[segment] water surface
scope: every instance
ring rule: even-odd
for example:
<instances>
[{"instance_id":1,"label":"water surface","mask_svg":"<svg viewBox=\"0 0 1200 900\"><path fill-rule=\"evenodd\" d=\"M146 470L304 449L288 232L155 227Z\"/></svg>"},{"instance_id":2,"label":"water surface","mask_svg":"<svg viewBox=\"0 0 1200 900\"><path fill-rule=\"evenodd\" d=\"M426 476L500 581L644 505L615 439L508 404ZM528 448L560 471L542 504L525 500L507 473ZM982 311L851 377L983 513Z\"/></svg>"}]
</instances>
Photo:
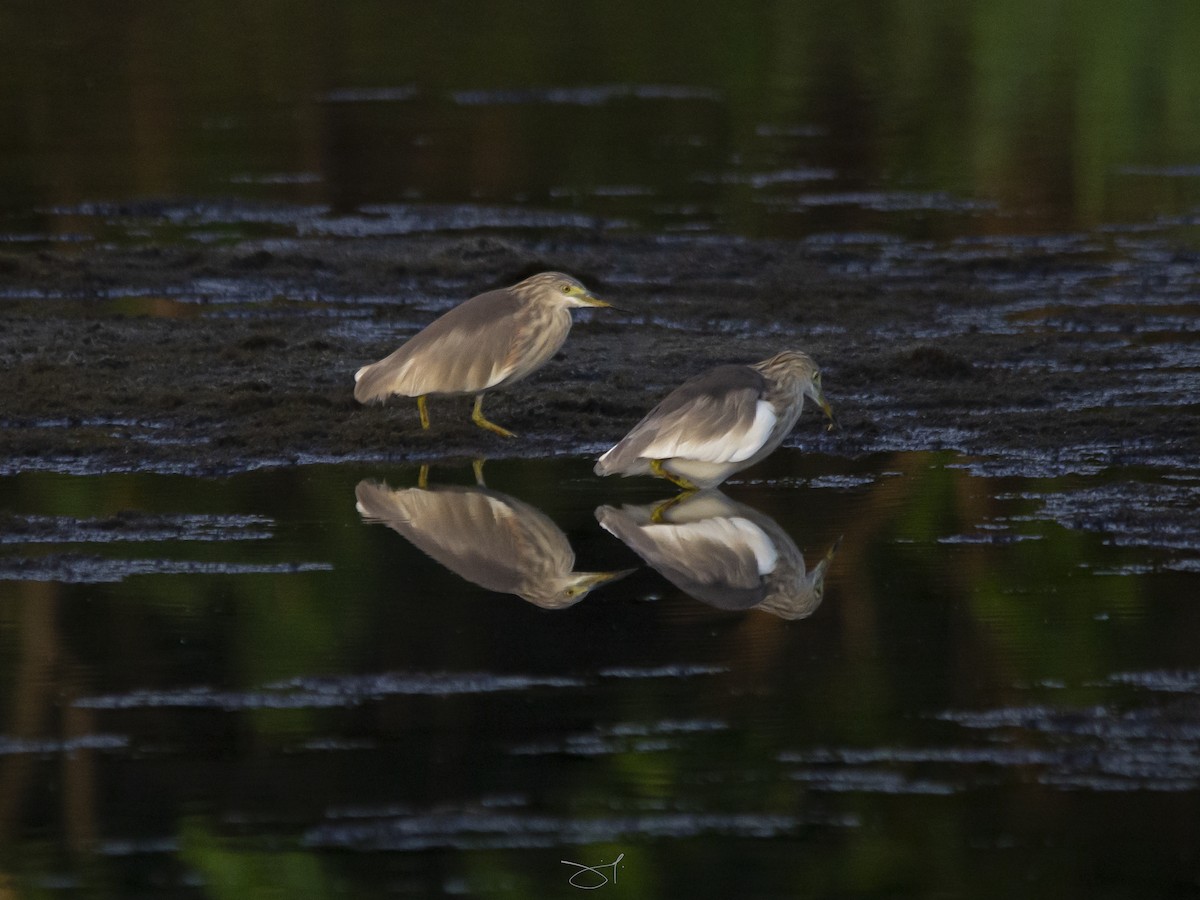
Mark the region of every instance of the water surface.
<instances>
[{"instance_id":1,"label":"water surface","mask_svg":"<svg viewBox=\"0 0 1200 900\"><path fill-rule=\"evenodd\" d=\"M488 462L480 488L469 465L434 465L423 490L415 467L345 465L266 470L216 480L152 474L77 476L33 472L3 478L7 509L0 559L0 655L5 661L1 766L6 870L20 884L69 895L114 893L113 884L168 897L301 884L305 894L558 895L581 866L619 861L618 884L647 897L705 893L714 878L747 897L819 892L921 895L970 889L972 895L1091 896L1098 877L1161 891L1188 880L1200 766L1200 657L1195 648L1200 544L1122 521L1119 486L1129 478L1154 484L1167 502L1194 504L1200 481L1165 472L1108 472L1042 478L977 475L984 461L930 453L886 453L854 462L785 451L719 494L654 511L670 494L652 480L596 480L587 460ZM529 584L496 584L498 563L455 557L454 546L483 547L498 528L545 536L512 541L508 572L624 572L566 603L538 603ZM721 582L714 558L753 545L770 590ZM424 506L405 526L357 511L367 489ZM656 553L617 536L616 515L656 536ZM454 518L463 502L497 511L481 525ZM707 554L689 558L684 548L702 531Z\"/></svg>"},{"instance_id":2,"label":"water surface","mask_svg":"<svg viewBox=\"0 0 1200 900\"><path fill-rule=\"evenodd\" d=\"M957 3L670 3L474 4L360 3L353 9L322 0L302 5L216 2L179 12L148 1L127 3L116 11L60 2L8 4L0 16L0 108L7 126L0 147L0 233L14 242L145 237L136 225L113 229L106 220L150 200L298 203L337 213L362 212L377 204L431 204L459 209L459 221L600 222L669 231L792 236L845 231L901 233L914 236L1065 231L1110 226L1194 240L1200 193L1200 121L1195 114L1200 73L1200 12L1188 0L1163 0L1103 5L1012 0L984 7ZM228 209L189 236L209 241L272 227L263 218Z\"/></svg>"},{"instance_id":3,"label":"water surface","mask_svg":"<svg viewBox=\"0 0 1200 900\"><path fill-rule=\"evenodd\" d=\"M1197 405L1200 8L1195 2L813 3L333 3L77 4L18 0L0 8L0 297L14 322L56 317L58 335L21 331L3 365L74 387L90 377L99 409L0 411L0 427L39 430L74 451L0 459L0 888L21 896L564 896L583 886L640 897L1174 897L1197 891L1200 771L1200 544L1187 522L1200 504L1195 458L1141 431L1182 436ZM852 360L838 406L859 416L856 459L786 449L713 495L674 505L660 483L596 479L584 458L489 461L482 488L465 462L437 459L429 476L377 452L254 451L217 471L201 454L158 458L153 449L215 440L211 421L266 415L274 376L241 373L263 354L319 345L357 364L510 268L568 253L571 234L626 248L583 257L636 310L617 325L747 342L820 341L883 347L881 369ZM141 409L136 379L99 379L132 359L128 340L103 325L152 316L154 338L193 343L203 324L256 320L264 331L223 350L232 392L181 429L176 407ZM712 252L758 238L746 254L811 262L826 303L766 322L756 266ZM871 296L894 312L915 297L937 297L937 310L851 322L832 300L845 292ZM954 398L955 377L1023 376L1012 396L982 410ZM1063 418L1061 447L992 446L997 421L1032 431L1052 411ZM914 419L908 366L948 411L930 428ZM455 267L393 253L431 236L452 241ZM328 332L289 343L269 328L302 319L329 323ZM715 292L730 305L698 313L688 302ZM666 388L673 374L653 371L645 392ZM673 264L655 251L687 245Z\"/></svg>"}]
</instances>

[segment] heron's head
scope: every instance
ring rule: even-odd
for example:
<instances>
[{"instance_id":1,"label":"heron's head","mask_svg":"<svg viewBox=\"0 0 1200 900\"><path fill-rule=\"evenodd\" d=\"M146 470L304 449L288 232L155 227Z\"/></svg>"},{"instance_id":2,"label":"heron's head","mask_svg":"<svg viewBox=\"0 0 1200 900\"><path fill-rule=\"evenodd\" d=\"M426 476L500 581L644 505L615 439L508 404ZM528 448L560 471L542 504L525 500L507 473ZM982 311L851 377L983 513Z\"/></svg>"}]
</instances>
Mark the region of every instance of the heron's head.
<instances>
[{"instance_id":1,"label":"heron's head","mask_svg":"<svg viewBox=\"0 0 1200 900\"><path fill-rule=\"evenodd\" d=\"M790 583L779 586L756 607L785 619L792 620L808 617L823 603L826 574L842 541L840 536L815 568L805 576L802 565L795 579Z\"/></svg>"},{"instance_id":2,"label":"heron's head","mask_svg":"<svg viewBox=\"0 0 1200 900\"><path fill-rule=\"evenodd\" d=\"M513 286L511 290L521 296L536 301L571 307L609 307L610 304L596 297L575 278L559 272L545 272L531 276Z\"/></svg>"},{"instance_id":3,"label":"heron's head","mask_svg":"<svg viewBox=\"0 0 1200 900\"><path fill-rule=\"evenodd\" d=\"M811 398L822 410L832 425L834 421L832 409L823 393L821 371L816 362L805 353L793 350L785 350L756 366L765 377L780 382L792 382L801 393Z\"/></svg>"},{"instance_id":4,"label":"heron's head","mask_svg":"<svg viewBox=\"0 0 1200 900\"><path fill-rule=\"evenodd\" d=\"M628 575L635 570L628 569L610 572L570 572L539 584L536 591L531 591L521 594L523 598L540 607L547 609L560 609L568 607L582 600L595 588Z\"/></svg>"}]
</instances>

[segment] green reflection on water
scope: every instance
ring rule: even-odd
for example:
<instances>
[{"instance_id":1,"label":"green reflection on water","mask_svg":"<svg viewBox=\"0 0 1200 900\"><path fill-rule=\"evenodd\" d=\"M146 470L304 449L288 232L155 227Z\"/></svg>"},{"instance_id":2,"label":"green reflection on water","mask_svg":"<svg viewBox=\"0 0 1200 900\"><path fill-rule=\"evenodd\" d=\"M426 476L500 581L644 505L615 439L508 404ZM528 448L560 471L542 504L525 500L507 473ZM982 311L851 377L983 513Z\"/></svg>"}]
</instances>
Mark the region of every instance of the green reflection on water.
<instances>
[{"instance_id":1,"label":"green reflection on water","mask_svg":"<svg viewBox=\"0 0 1200 900\"><path fill-rule=\"evenodd\" d=\"M345 888L328 875L322 863L314 854L293 850L246 848L219 836L209 824L199 819L189 819L181 823L180 861L200 876L204 895L222 900L235 900L283 897L308 898L327 898L345 895Z\"/></svg>"},{"instance_id":2,"label":"green reflection on water","mask_svg":"<svg viewBox=\"0 0 1200 900\"><path fill-rule=\"evenodd\" d=\"M854 462L781 451L729 494L775 522L812 561L840 534L825 601L810 617L790 623L766 612L717 610L692 598L646 567L564 609L548 610L463 580L388 529L363 523L354 507L355 488L364 478L411 486L415 470L331 466L260 472L219 480L139 475L80 477L32 474L3 479L7 521L54 513L101 520L122 511L257 516L268 537L226 540L3 544L0 563L73 550L103 559L165 559L232 563L329 562L331 571L132 576L102 585L0 580L1 865L23 888L69 880L91 894L120 896L127 885L165 884L164 895L253 896L290 883L311 894L379 891L397 883L423 894L452 888L499 896L536 896L566 888L566 859L594 865L627 853L620 879L640 896L695 895L716 884L754 896L961 890L997 897L1014 888L1011 859L1047 869L1030 896L1089 896L1088 859L1107 858L1116 820L1149 829L1122 877L1141 877L1149 859L1168 873L1190 830L1163 823L1190 794L1169 792L1065 793L1040 784L1038 762L939 765L936 753L1050 750L1070 735L1025 733L1017 744L940 720L941 712L1044 705L1051 710L1129 704L1137 697L1105 680L1115 672L1194 666L1195 605L1179 601L1188 579L1092 573L1154 556L1105 546L1098 537L1040 520L1022 491L1072 490L1088 478L984 480L948 454L901 454ZM587 460L491 462L486 473L492 489L534 505L564 533L582 566L599 571L641 563L595 522L597 505L649 504L662 496L657 482L595 480ZM529 687L468 687L462 678L534 678ZM875 763L821 762L831 752L882 754ZM470 467L442 466L435 481L470 484ZM935 756L905 763L903 753L924 748ZM991 527L1005 539L974 541ZM144 849L113 853L125 841Z\"/></svg>"},{"instance_id":3,"label":"green reflection on water","mask_svg":"<svg viewBox=\"0 0 1200 900\"><path fill-rule=\"evenodd\" d=\"M1060 228L1186 213L1199 199L1200 126L1200 8L1188 0L1049 4L1028 0L988 4L946 2L701 4L605 2L512 4L315 3L196 4L186 13L140 1L111 11L88 4L11 2L0 9L0 109L7 125L0 155L4 207L34 227L70 231L102 226L32 212L77 201L222 196L328 202L339 208L416 198L439 202L527 203L621 217L651 227L695 223L748 233L804 234L815 230L891 226L918 233L960 234L965 222L916 207L899 217L842 201L809 203L804 196L861 190L946 191L960 198L997 202L1007 218L971 212L987 231L1041 224ZM600 93L510 103L502 91L600 87ZM832 169L834 181L795 179L754 187L754 175ZM612 89L643 85L642 96Z\"/></svg>"}]
</instances>

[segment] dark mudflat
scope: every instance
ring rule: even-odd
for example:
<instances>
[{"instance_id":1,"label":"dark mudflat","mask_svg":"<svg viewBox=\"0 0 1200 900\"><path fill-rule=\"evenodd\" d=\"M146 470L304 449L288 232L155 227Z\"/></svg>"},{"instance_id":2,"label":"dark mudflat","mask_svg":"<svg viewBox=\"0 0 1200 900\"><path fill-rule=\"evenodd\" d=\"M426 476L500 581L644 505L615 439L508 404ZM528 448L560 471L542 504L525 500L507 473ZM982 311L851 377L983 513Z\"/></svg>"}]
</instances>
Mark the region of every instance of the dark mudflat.
<instances>
[{"instance_id":1,"label":"dark mudflat","mask_svg":"<svg viewBox=\"0 0 1200 900\"><path fill-rule=\"evenodd\" d=\"M1130 259L1090 240L987 239L941 247L874 236L783 242L710 237L660 237L563 229L548 236L483 232L391 238L289 238L224 245L56 246L0 254L5 297L0 328L0 396L3 402L0 455L8 472L37 467L71 471L150 470L216 473L326 459L414 460L596 453L617 440L672 386L708 366L763 358L786 346L805 349L821 363L840 427L827 433L817 413L806 413L789 443L835 455L951 447L1036 475L1111 464L1186 467L1200 459L1196 366L1200 356L1192 282L1173 273L1196 271L1196 256L1175 252ZM518 433L512 441L483 432L469 422L470 398L431 399L432 429L422 432L411 400L363 408L350 395L355 368L381 357L455 301L545 267L566 270L624 309L581 314L560 356L526 381L488 396L486 415Z\"/></svg>"}]
</instances>

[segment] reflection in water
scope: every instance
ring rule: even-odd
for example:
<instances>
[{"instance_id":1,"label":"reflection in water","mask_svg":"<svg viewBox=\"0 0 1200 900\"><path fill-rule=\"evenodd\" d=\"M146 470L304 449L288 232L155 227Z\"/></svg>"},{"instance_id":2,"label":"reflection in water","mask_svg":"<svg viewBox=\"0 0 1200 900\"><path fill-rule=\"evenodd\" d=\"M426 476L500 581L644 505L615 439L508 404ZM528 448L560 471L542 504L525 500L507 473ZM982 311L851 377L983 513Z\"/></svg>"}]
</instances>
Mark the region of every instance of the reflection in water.
<instances>
[{"instance_id":1,"label":"reflection in water","mask_svg":"<svg viewBox=\"0 0 1200 900\"><path fill-rule=\"evenodd\" d=\"M546 609L561 609L579 602L594 588L622 576L628 572L574 572L575 556L565 535L544 513L521 501L485 487L438 486L391 490L384 484L363 480L356 487L356 506L365 521L385 523L433 559L470 582L493 591L513 594Z\"/></svg>"},{"instance_id":2,"label":"reflection in water","mask_svg":"<svg viewBox=\"0 0 1200 900\"><path fill-rule=\"evenodd\" d=\"M730 499L718 491L703 491L662 503L640 506L600 506L595 514L602 527L620 539L673 584L698 600L723 610L762 609L787 620L810 616L822 602L825 574L836 548L832 548L811 572L807 572L803 556L788 535L771 517Z\"/></svg>"}]
</instances>

